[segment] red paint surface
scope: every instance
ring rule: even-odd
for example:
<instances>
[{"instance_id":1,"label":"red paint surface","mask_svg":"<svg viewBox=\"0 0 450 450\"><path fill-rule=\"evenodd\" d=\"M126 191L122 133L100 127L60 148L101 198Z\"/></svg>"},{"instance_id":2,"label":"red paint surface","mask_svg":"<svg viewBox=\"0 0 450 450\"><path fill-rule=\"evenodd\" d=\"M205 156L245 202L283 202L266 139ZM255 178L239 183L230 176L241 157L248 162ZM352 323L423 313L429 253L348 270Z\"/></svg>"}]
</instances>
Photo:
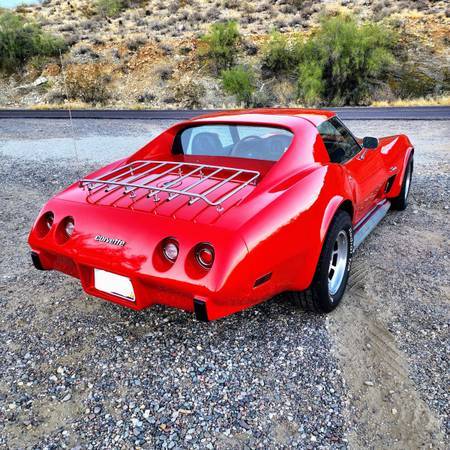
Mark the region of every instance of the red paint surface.
<instances>
[{"instance_id":1,"label":"red paint surface","mask_svg":"<svg viewBox=\"0 0 450 450\"><path fill-rule=\"evenodd\" d=\"M133 200L119 189L106 194L102 190L89 194L76 183L54 197L44 207L30 233L29 244L39 255L44 268L58 270L80 279L86 293L135 309L161 304L192 311L194 298L206 301L208 318L212 320L249 307L286 290L304 290L310 286L328 227L335 213L345 200L352 203L354 225L380 200L398 195L406 163L413 146L404 135L382 138L377 149L367 151L364 159L359 159L360 154L344 164L331 163L316 126L334 114L329 112L308 110L273 110L269 109L221 113L202 117L173 126L131 156L101 169L86 178L95 178L121 165L138 160L175 160L260 170L261 176L256 186L248 186L225 202L221 212L199 200L192 206L187 205L188 198L181 196L170 202L164 202L166 194L161 193L161 202L155 203L138 189ZM175 134L191 123L231 123L268 125L283 127L293 132L294 137L290 147L278 162L222 157L172 155L171 149ZM98 268L129 277L135 289L136 301L132 302L95 290L93 283L93 268ZM212 269L206 271L196 261L194 248L201 242L209 242L215 249L215 259ZM161 242L172 236L179 242L179 255L175 263L168 263L161 254ZM59 225L66 216L74 217L75 229L72 237L62 244L58 239ZM38 219L47 211L54 212L54 223L48 234L42 238L38 232ZM96 234L126 241L123 247L95 241ZM392 175L398 175L388 195L383 191L387 181ZM270 273L268 281L256 287L255 281Z\"/></svg>"}]
</instances>

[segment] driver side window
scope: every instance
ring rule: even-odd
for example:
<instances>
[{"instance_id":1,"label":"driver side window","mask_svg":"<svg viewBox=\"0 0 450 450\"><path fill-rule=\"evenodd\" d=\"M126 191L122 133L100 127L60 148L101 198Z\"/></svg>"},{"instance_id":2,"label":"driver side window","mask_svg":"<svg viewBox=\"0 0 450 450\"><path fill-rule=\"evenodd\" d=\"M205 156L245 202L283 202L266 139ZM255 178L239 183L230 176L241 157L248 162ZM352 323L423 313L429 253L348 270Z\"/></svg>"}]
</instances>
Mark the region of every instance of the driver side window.
<instances>
[{"instance_id":1,"label":"driver side window","mask_svg":"<svg viewBox=\"0 0 450 450\"><path fill-rule=\"evenodd\" d=\"M331 162L343 164L352 158L361 150L360 146L350 133L335 116L334 117L322 123L318 127L318 131L321 136L330 158Z\"/></svg>"}]
</instances>

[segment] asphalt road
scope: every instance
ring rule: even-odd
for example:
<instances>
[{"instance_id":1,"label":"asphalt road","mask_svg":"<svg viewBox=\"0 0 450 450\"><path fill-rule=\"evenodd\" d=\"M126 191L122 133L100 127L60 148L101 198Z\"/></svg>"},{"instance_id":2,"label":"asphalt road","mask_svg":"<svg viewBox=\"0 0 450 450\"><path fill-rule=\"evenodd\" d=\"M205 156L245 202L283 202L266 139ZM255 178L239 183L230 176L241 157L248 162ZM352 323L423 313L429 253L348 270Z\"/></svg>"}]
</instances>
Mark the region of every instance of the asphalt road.
<instances>
[{"instance_id":1,"label":"asphalt road","mask_svg":"<svg viewBox=\"0 0 450 450\"><path fill-rule=\"evenodd\" d=\"M431 107L384 107L380 108L368 107L356 107L332 108L343 120L450 120L450 107L444 106L435 106ZM177 120L188 119L195 116L212 112L212 110L103 110L92 109L88 110L72 110L72 118L83 119L158 119ZM69 116L69 110L24 110L18 109L0 110L0 119L23 119L27 118L32 119L67 119Z\"/></svg>"}]
</instances>

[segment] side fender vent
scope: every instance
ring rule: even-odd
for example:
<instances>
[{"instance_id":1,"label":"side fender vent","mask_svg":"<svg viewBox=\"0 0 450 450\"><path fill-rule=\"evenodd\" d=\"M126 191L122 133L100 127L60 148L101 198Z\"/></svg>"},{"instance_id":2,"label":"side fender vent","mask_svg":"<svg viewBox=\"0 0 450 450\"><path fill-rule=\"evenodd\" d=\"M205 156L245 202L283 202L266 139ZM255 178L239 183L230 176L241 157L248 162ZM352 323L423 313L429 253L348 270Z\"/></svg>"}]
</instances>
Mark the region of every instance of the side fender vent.
<instances>
[{"instance_id":1,"label":"side fender vent","mask_svg":"<svg viewBox=\"0 0 450 450\"><path fill-rule=\"evenodd\" d=\"M271 272L257 279L254 284L254 288L255 288L265 283L270 280L272 276L272 272Z\"/></svg>"},{"instance_id":2,"label":"side fender vent","mask_svg":"<svg viewBox=\"0 0 450 450\"><path fill-rule=\"evenodd\" d=\"M388 180L385 187L385 193L388 193L391 189L394 183L396 176L397 175L392 175Z\"/></svg>"}]
</instances>

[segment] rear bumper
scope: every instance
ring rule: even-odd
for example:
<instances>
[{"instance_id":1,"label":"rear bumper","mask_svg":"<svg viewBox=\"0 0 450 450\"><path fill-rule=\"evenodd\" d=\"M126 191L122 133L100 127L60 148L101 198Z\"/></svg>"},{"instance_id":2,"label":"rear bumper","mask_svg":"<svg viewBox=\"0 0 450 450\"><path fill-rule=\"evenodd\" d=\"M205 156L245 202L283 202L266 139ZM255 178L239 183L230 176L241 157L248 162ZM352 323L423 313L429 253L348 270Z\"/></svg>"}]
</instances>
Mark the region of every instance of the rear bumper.
<instances>
[{"instance_id":1,"label":"rear bumper","mask_svg":"<svg viewBox=\"0 0 450 450\"><path fill-rule=\"evenodd\" d=\"M31 256L32 262L34 266L37 270L45 270L42 265L41 262L40 258L38 253L34 251L31 251Z\"/></svg>"},{"instance_id":2,"label":"rear bumper","mask_svg":"<svg viewBox=\"0 0 450 450\"><path fill-rule=\"evenodd\" d=\"M253 267L245 241L239 233L213 225L121 208L113 208L63 200L53 199L43 208L30 233L28 242L32 251L34 266L41 270L56 270L80 279L84 292L135 310L140 310L156 304L166 305L194 313L194 299L206 303L206 316L210 321L244 309L272 296L264 290L267 284L254 290L253 281L262 275ZM129 278L134 289L135 301L97 290L94 281L94 268ZM209 242L215 249L214 267L208 271L203 270L195 260L195 248L201 242ZM170 264L162 257L161 244L165 238L175 236L179 243L179 255L175 263ZM69 240L61 240L61 233L67 216L72 217L76 224L74 233ZM39 222L43 213L51 210L55 219L49 231L41 232ZM99 235L119 239L127 245L122 245L96 240Z\"/></svg>"},{"instance_id":3,"label":"rear bumper","mask_svg":"<svg viewBox=\"0 0 450 450\"><path fill-rule=\"evenodd\" d=\"M79 279L85 292L90 295L109 301L134 310L141 310L156 304L177 308L194 314L199 321L208 321L218 319L252 306L271 297L267 290L267 286L260 286L256 288L248 289L242 286L235 287L228 285L224 286L220 291L212 291L202 284L189 283L169 278L157 278L151 275L140 273L116 273L129 278L133 286L135 297L134 301L130 300L96 289L94 283L94 268L110 271L110 267L101 267L84 264L64 255L51 253L46 250L35 250L31 251L32 264L39 270L56 270ZM238 293L238 297L234 294L230 297L230 292Z\"/></svg>"}]
</instances>

